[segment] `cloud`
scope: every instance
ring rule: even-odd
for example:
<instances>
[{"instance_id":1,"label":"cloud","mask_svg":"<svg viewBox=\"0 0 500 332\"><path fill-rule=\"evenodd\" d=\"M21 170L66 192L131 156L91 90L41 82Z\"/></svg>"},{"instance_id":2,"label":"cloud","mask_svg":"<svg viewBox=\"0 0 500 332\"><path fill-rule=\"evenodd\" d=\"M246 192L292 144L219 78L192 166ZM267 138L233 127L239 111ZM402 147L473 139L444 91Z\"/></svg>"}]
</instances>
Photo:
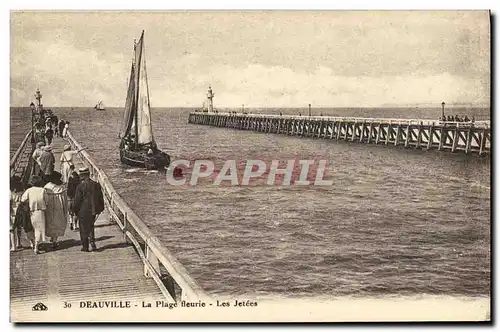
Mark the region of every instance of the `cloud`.
<instances>
[{"instance_id":1,"label":"cloud","mask_svg":"<svg viewBox=\"0 0 500 332\"><path fill-rule=\"evenodd\" d=\"M67 43L63 39L56 42L48 43L44 41L26 41L16 51L15 56L11 57L11 103L15 105L28 105L33 99L33 94L38 86L44 94L43 101L45 105L63 106L92 106L99 100L105 100L111 105L121 105L124 98L129 70L130 62L126 62L121 55L111 55L104 59L94 50L83 51Z\"/></svg>"},{"instance_id":2,"label":"cloud","mask_svg":"<svg viewBox=\"0 0 500 332\"><path fill-rule=\"evenodd\" d=\"M92 106L100 99L108 106L124 106L132 53L132 40L139 36L137 25L146 30L146 56L151 102L152 106L200 107L209 84L214 90L216 107L240 107L242 103L250 107L303 107L311 102L315 107L376 106L388 104L439 104L443 99L448 103L487 104L490 98L489 63L489 34L488 13L427 12L352 12L348 13L330 12L172 13L112 13L19 13L12 16L11 49L11 105L29 105L38 85L44 94L44 104L52 106Z\"/></svg>"},{"instance_id":3,"label":"cloud","mask_svg":"<svg viewBox=\"0 0 500 332\"><path fill-rule=\"evenodd\" d=\"M489 99L489 81L445 73L425 76L346 76L336 75L331 68L320 66L313 71L301 71L282 66L266 66L258 64L249 64L239 67L220 64L207 68L201 54L188 53L170 66L171 72L155 70L163 65L157 60L147 61L151 102L152 106L201 107L207 87L211 84L216 94L215 105L226 107L245 105L249 107L302 107L310 103L316 107L343 106L375 107L387 104L417 104L421 103L438 104L443 100L453 103L487 103ZM105 59L93 50L83 51L62 41L50 44L47 48L43 42L25 42L22 50L17 51L23 56L16 56L11 63L11 98L14 105L28 105L37 86L43 90L45 105L92 106L99 100L105 100L105 105L122 107L124 103L131 60L120 54L108 55Z\"/></svg>"},{"instance_id":4,"label":"cloud","mask_svg":"<svg viewBox=\"0 0 500 332\"><path fill-rule=\"evenodd\" d=\"M331 68L317 67L313 73L295 71L290 68L278 66L266 66L250 64L245 67L234 67L227 65L213 67L211 72L203 75L190 75L188 84L192 89L178 95L176 99L188 101L188 105L195 107L200 106L207 86L211 84L216 95L214 103L220 107L237 106L244 104L250 107L303 107L310 103L317 107L374 107L389 104L432 104L439 105L443 99L451 103L487 103L489 99L489 83L476 79L470 79L448 73L426 76L361 76L357 77L335 75Z\"/></svg>"}]
</instances>

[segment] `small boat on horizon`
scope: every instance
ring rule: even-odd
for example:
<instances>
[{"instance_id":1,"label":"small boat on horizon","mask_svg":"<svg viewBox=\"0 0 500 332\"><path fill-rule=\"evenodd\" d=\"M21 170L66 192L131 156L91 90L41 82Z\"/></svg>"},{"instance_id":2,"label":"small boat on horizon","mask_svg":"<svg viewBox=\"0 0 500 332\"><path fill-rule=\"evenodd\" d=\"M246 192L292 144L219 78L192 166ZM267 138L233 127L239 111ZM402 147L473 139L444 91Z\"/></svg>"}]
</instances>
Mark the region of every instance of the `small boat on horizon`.
<instances>
[{"instance_id":1,"label":"small boat on horizon","mask_svg":"<svg viewBox=\"0 0 500 332\"><path fill-rule=\"evenodd\" d=\"M124 120L120 133L125 134L121 138L119 149L120 151L120 159L122 163L130 166L143 167L149 170L154 169L164 169L170 165L170 156L158 148L153 135L151 121L150 103L144 49L144 29L137 44L134 39L134 54L131 69L124 113Z\"/></svg>"},{"instance_id":2,"label":"small boat on horizon","mask_svg":"<svg viewBox=\"0 0 500 332\"><path fill-rule=\"evenodd\" d=\"M94 109L99 110L105 110L105 108L102 101L99 101L94 107Z\"/></svg>"}]
</instances>

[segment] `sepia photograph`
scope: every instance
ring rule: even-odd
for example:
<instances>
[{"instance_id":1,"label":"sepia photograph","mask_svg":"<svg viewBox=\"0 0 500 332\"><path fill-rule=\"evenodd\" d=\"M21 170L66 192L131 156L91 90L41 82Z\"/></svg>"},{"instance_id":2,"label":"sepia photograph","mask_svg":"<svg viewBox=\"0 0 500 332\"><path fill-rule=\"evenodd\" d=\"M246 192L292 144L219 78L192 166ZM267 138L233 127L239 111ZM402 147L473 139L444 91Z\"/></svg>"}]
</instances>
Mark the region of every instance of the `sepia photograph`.
<instances>
[{"instance_id":1,"label":"sepia photograph","mask_svg":"<svg viewBox=\"0 0 500 332\"><path fill-rule=\"evenodd\" d=\"M491 322L492 279L491 162L492 158L491 103L491 11L482 10L10 10L10 135L10 322L94 322L278 322Z\"/></svg>"}]
</instances>

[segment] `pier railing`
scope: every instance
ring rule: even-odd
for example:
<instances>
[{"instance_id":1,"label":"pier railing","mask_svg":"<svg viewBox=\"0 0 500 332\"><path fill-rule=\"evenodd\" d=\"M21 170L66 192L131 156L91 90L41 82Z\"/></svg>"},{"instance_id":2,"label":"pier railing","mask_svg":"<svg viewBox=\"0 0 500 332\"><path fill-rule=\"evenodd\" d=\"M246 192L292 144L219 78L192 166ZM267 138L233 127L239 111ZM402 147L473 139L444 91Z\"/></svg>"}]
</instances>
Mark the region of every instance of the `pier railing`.
<instances>
[{"instance_id":1,"label":"pier railing","mask_svg":"<svg viewBox=\"0 0 500 332\"><path fill-rule=\"evenodd\" d=\"M442 121L437 119L420 119L398 118L382 118L360 117L348 117L307 115L288 115L252 113L244 113L238 112L234 113L228 112L193 112L190 114L199 114L215 116L219 115L239 117L256 117L266 119L299 119L321 121L326 121L345 122L347 121L360 123L364 122L369 123L378 123L376 122L388 123L396 125L438 125L443 124L447 126L465 128L472 126L476 128L490 128L490 121L485 121L483 120L471 122Z\"/></svg>"},{"instance_id":2,"label":"pier railing","mask_svg":"<svg viewBox=\"0 0 500 332\"><path fill-rule=\"evenodd\" d=\"M491 149L491 130L489 121L461 122L442 121L429 119L407 119L315 116L264 114L252 114L232 112L191 112L188 119L189 123L275 134L336 140L378 145L390 145L408 148L457 152L466 153L490 154Z\"/></svg>"},{"instance_id":3,"label":"pier railing","mask_svg":"<svg viewBox=\"0 0 500 332\"><path fill-rule=\"evenodd\" d=\"M113 187L105 172L100 169L90 157L86 151L82 151L79 155L85 165L89 168L92 178L100 183L108 210L113 221L117 223L124 235L124 240L133 244L144 265L144 275L154 279L167 301L174 302L181 300L197 301L200 300L208 300L209 296L204 291L190 275L186 269L149 229L145 224L126 203ZM71 133L68 133L68 141L75 150L82 149L81 145L75 140Z\"/></svg>"},{"instance_id":4,"label":"pier railing","mask_svg":"<svg viewBox=\"0 0 500 332\"><path fill-rule=\"evenodd\" d=\"M28 183L31 172L33 161L31 157L33 149L32 135L32 131L30 129L26 134L23 140L18 148L10 160L10 176L16 175L21 178L21 182L24 186Z\"/></svg>"}]
</instances>

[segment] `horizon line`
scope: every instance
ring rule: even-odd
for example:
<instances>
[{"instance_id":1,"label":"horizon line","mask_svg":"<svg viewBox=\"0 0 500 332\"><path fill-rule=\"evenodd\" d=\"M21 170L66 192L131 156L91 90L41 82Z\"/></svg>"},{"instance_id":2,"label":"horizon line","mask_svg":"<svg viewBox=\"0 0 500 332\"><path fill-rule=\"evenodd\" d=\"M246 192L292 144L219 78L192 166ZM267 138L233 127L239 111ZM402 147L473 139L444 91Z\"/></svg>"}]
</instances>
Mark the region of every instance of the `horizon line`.
<instances>
[{"instance_id":1,"label":"horizon line","mask_svg":"<svg viewBox=\"0 0 500 332\"><path fill-rule=\"evenodd\" d=\"M431 108L437 108L441 109L441 104L421 104L415 105L390 105L368 106L323 106L315 107L311 104L311 109L326 109L357 108ZM285 108L308 109L308 104L302 106L244 106L245 109L268 109ZM448 107L463 107L486 108L490 108L492 104L453 104L445 104L445 109ZM150 109L159 108L179 108L202 109L202 107L192 106L170 106L164 105L162 106L151 106ZM93 106L73 106L63 105L61 106L44 106L44 109L57 108L93 108ZM224 106L214 107L214 110L231 108L236 109L243 109L242 105L237 106ZM10 105L11 108L29 108L29 105ZM124 108L124 106L106 106L106 108Z\"/></svg>"}]
</instances>

